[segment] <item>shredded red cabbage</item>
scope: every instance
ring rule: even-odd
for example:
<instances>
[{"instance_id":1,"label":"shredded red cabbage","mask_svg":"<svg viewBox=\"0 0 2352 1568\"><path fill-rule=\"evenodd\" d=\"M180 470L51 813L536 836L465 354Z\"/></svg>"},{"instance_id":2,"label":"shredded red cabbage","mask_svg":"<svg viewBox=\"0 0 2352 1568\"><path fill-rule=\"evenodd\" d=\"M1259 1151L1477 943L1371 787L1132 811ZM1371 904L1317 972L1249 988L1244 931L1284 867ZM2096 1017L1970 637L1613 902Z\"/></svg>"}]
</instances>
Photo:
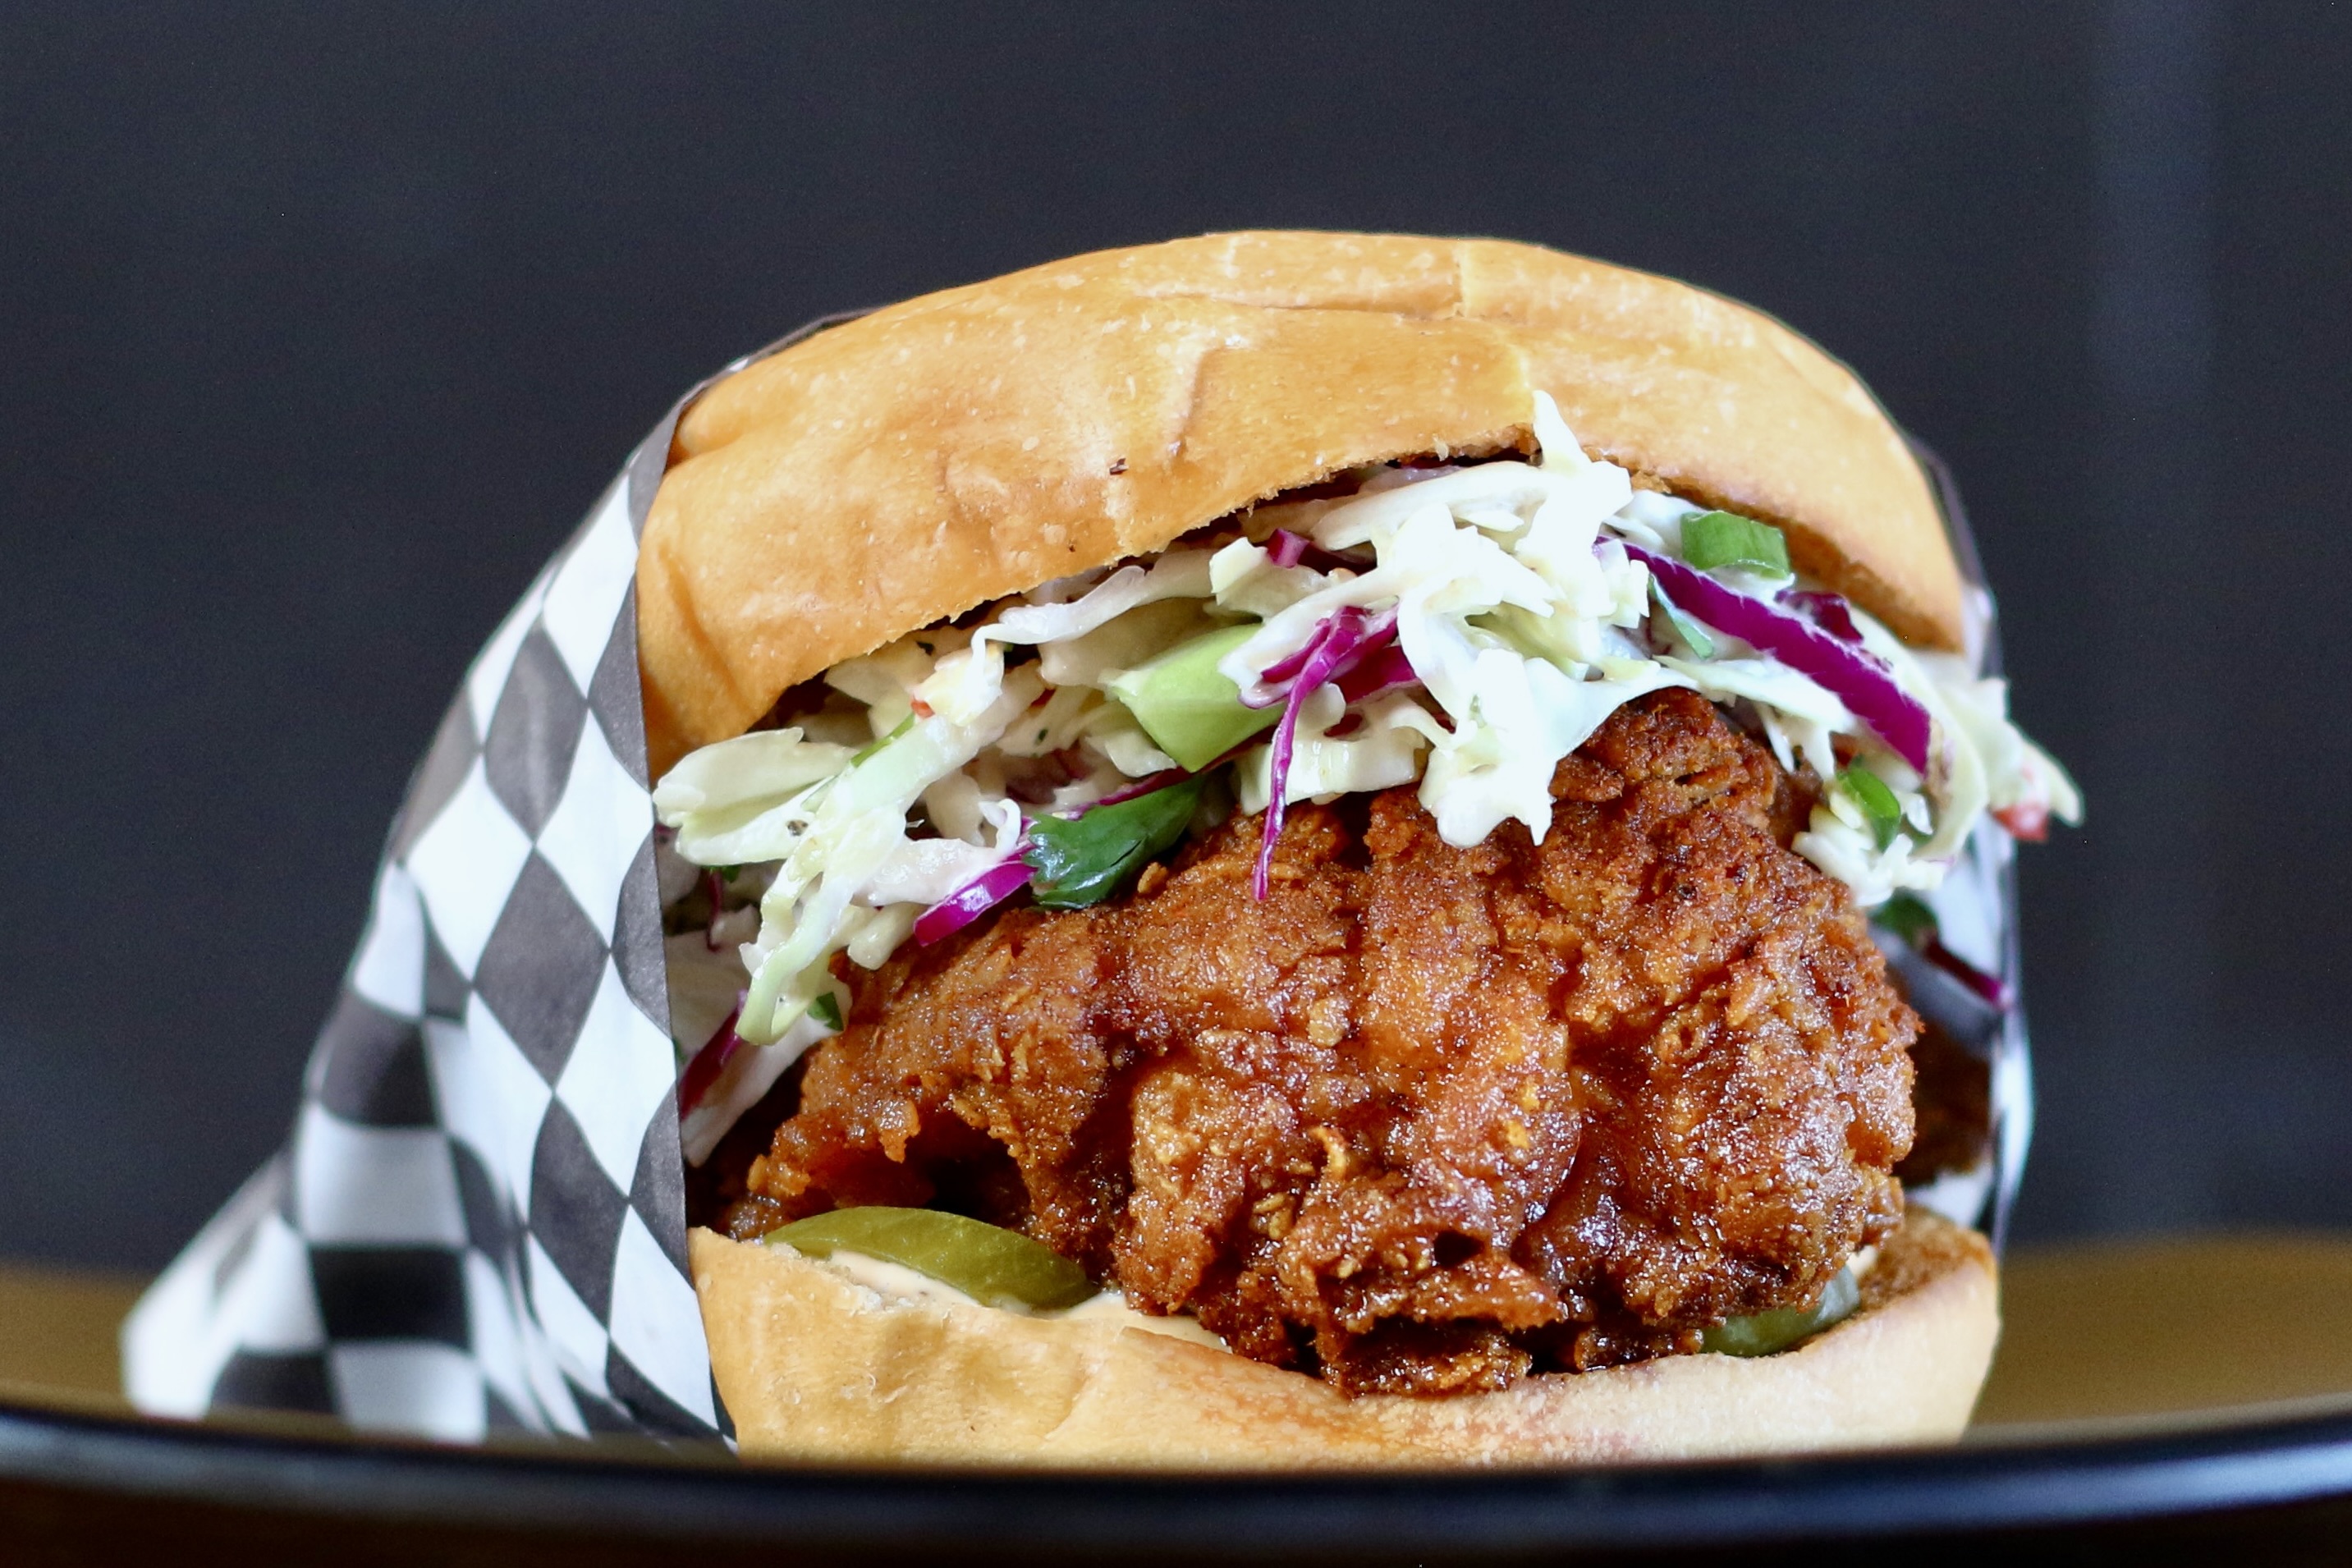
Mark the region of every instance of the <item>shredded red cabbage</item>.
<instances>
[{"instance_id":1,"label":"shredded red cabbage","mask_svg":"<svg viewBox=\"0 0 2352 1568\"><path fill-rule=\"evenodd\" d=\"M677 1093L678 1113L683 1117L697 1108L716 1084L728 1063L743 1044L735 1028L745 995L739 992L736 1008L730 1012L708 1041L689 1061L680 1078Z\"/></svg>"},{"instance_id":2,"label":"shredded red cabbage","mask_svg":"<svg viewBox=\"0 0 2352 1568\"><path fill-rule=\"evenodd\" d=\"M1287 680L1284 713L1276 725L1271 744L1268 804L1253 881L1253 897L1262 902L1267 895L1272 855L1285 818L1286 783L1298 714L1311 692L1358 669L1368 658L1394 644L1397 618L1393 608L1373 616L1358 607L1344 605L1322 620L1304 648L1261 673L1262 687Z\"/></svg>"},{"instance_id":3,"label":"shredded red cabbage","mask_svg":"<svg viewBox=\"0 0 2352 1568\"><path fill-rule=\"evenodd\" d=\"M1091 802L1055 813L1058 816L1074 820L1098 807L1115 805L1182 783L1191 778L1211 773L1220 767L1236 759L1257 743L1253 737L1228 749L1192 772L1178 767L1165 770L1131 781Z\"/></svg>"},{"instance_id":4,"label":"shredded red cabbage","mask_svg":"<svg viewBox=\"0 0 2352 1568\"><path fill-rule=\"evenodd\" d=\"M1694 567L1627 540L1620 541L1630 556L1644 563L1675 605L1725 634L1742 639L1830 690L1911 766L1922 773L1927 773L1932 725L1927 711L1898 686L1885 665L1868 652L1769 602L1738 594Z\"/></svg>"},{"instance_id":5,"label":"shredded red cabbage","mask_svg":"<svg viewBox=\"0 0 2352 1568\"><path fill-rule=\"evenodd\" d=\"M1847 601L1836 594L1788 589L1778 595L1780 601L1795 607L1816 626L1844 642L1859 645L1863 642L1862 635L1853 620Z\"/></svg>"},{"instance_id":6,"label":"shredded red cabbage","mask_svg":"<svg viewBox=\"0 0 2352 1568\"><path fill-rule=\"evenodd\" d=\"M1923 957L1998 1009L2006 1011L2011 1005L2011 994L2008 987L2000 978L1979 970L1946 948L1938 942L1931 938L1919 948Z\"/></svg>"},{"instance_id":7,"label":"shredded red cabbage","mask_svg":"<svg viewBox=\"0 0 2352 1568\"><path fill-rule=\"evenodd\" d=\"M1328 573L1342 569L1352 571L1361 570L1359 563L1314 543L1309 538L1278 528L1269 539L1265 547L1272 563L1278 567L1288 569L1303 563L1319 572Z\"/></svg>"},{"instance_id":8,"label":"shredded red cabbage","mask_svg":"<svg viewBox=\"0 0 2352 1568\"><path fill-rule=\"evenodd\" d=\"M1394 641L1397 616L1393 607L1374 616L1354 606L1344 606L1324 618L1302 647L1262 670L1254 688L1244 688L1239 698L1244 706L1258 710L1285 700L1325 640L1339 626L1344 646L1339 648L1339 661L1327 679L1338 679L1355 669L1364 659Z\"/></svg>"},{"instance_id":9,"label":"shredded red cabbage","mask_svg":"<svg viewBox=\"0 0 2352 1568\"><path fill-rule=\"evenodd\" d=\"M1156 773L1130 782L1081 806L1055 814L1073 820L1096 808L1118 805L1181 783L1192 775L1180 767ZM1210 772L1234 752L1230 752L1212 762L1201 771Z\"/></svg>"},{"instance_id":10,"label":"shredded red cabbage","mask_svg":"<svg viewBox=\"0 0 2352 1568\"><path fill-rule=\"evenodd\" d=\"M1263 709L1283 700L1287 691L1287 683L1297 677L1316 651L1329 622L1327 617L1299 649L1263 669L1254 689L1244 689L1239 699L1246 708Z\"/></svg>"},{"instance_id":11,"label":"shredded red cabbage","mask_svg":"<svg viewBox=\"0 0 2352 1568\"><path fill-rule=\"evenodd\" d=\"M1028 885L1033 873L1017 843L1013 854L963 885L918 917L912 933L919 945L931 945L961 930Z\"/></svg>"},{"instance_id":12,"label":"shredded red cabbage","mask_svg":"<svg viewBox=\"0 0 2352 1568\"><path fill-rule=\"evenodd\" d=\"M1417 683L1419 678L1401 647L1392 641L1370 653L1338 681L1342 694L1351 708L1393 690Z\"/></svg>"},{"instance_id":13,"label":"shredded red cabbage","mask_svg":"<svg viewBox=\"0 0 2352 1568\"><path fill-rule=\"evenodd\" d=\"M929 945L950 936L1030 885L1034 872L1024 856L1028 841L1024 834L1010 857L971 879L917 918L912 933L919 945ZM1096 809L1118 805L1180 784L1197 775L1181 769L1166 770L1134 780L1083 806L1055 814L1075 820ZM1254 742L1245 742L1212 761L1199 772L1207 773L1237 757Z\"/></svg>"}]
</instances>

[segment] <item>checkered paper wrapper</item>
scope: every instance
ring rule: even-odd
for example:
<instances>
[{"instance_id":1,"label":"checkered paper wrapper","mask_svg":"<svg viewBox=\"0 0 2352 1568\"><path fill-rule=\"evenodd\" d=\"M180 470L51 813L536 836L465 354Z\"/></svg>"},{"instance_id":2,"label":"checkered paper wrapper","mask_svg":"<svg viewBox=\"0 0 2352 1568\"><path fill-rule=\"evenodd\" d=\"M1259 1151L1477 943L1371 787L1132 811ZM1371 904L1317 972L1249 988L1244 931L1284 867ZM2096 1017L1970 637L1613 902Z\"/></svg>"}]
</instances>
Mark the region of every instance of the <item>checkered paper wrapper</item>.
<instances>
[{"instance_id":1,"label":"checkered paper wrapper","mask_svg":"<svg viewBox=\"0 0 2352 1568\"><path fill-rule=\"evenodd\" d=\"M469 1442L500 1432L713 1439L727 1435L686 1258L684 1188L636 651L634 577L639 539L682 411L698 386L654 431L480 652L415 776L379 867L371 919L308 1065L293 1133L152 1287L123 1331L126 1391L142 1411L184 1417L235 1407L336 1415L357 1428ZM1916 1003L1992 1063L1998 1154L1990 1168L1925 1195L1936 1207L2000 1228L2023 1162L2031 1107L2022 1014L1996 1012L1937 970L1897 956ZM2018 981L2008 840L1982 831L1935 905L1962 954ZM1945 507L1972 578L1976 556L1948 480ZM722 372L722 375L845 318L815 322Z\"/></svg>"}]
</instances>

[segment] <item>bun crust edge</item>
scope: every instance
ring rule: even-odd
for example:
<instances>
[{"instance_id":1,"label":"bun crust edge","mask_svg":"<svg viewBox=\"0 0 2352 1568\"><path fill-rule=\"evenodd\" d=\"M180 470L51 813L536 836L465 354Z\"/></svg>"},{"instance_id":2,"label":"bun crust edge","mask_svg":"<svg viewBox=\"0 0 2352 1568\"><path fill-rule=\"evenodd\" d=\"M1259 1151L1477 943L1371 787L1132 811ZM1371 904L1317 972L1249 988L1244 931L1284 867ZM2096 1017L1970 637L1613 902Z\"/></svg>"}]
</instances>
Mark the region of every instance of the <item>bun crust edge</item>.
<instances>
[{"instance_id":1,"label":"bun crust edge","mask_svg":"<svg viewBox=\"0 0 2352 1568\"><path fill-rule=\"evenodd\" d=\"M1928 483L1896 429L1853 372L1769 316L1685 283L1519 243L1360 234L1250 231L1096 253L912 300L823 332L726 378L687 410L644 534L638 569L640 650L652 765L656 776L688 750L742 732L791 686L911 630L1062 575L1159 549L1193 527L1350 467L1416 456L1528 450L1533 391L1550 392L1589 452L1651 475L1683 495L1772 521L1789 532L1795 563L1920 645L1957 648L1962 637L1962 584Z\"/></svg>"},{"instance_id":2,"label":"bun crust edge","mask_svg":"<svg viewBox=\"0 0 2352 1568\"><path fill-rule=\"evenodd\" d=\"M694 1230L689 1253L717 1383L746 1459L1040 1465L1076 1468L1211 1470L1614 1462L1770 1455L1950 1441L1964 1428L1989 1366L1999 1327L1995 1262L1980 1235L1915 1211L1864 1282L1862 1308L1832 1331L1784 1353L1748 1361L1701 1353L1576 1374L1538 1374L1498 1393L1433 1399L1381 1395L1346 1400L1320 1381L1199 1344L1099 1320L1032 1318L971 1305L888 1300L798 1254Z\"/></svg>"}]
</instances>

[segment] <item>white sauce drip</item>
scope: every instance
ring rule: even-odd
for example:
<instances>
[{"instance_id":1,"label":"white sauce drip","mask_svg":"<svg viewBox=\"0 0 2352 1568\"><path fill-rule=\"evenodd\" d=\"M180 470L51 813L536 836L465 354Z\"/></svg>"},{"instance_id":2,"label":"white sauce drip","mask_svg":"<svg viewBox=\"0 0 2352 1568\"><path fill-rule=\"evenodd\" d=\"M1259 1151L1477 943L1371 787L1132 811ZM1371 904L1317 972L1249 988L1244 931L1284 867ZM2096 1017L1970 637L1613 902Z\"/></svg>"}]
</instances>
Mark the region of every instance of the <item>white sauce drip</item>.
<instances>
[{"instance_id":1,"label":"white sauce drip","mask_svg":"<svg viewBox=\"0 0 2352 1568\"><path fill-rule=\"evenodd\" d=\"M1033 1310L982 1303L960 1289L906 1266L855 1251L836 1250L829 1258L814 1260L889 1301L964 1306L1005 1311L1042 1319L1103 1322L1225 1350L1225 1342L1190 1316L1160 1316L1139 1311L1118 1290L1106 1290L1071 1308L1053 1310Z\"/></svg>"}]
</instances>

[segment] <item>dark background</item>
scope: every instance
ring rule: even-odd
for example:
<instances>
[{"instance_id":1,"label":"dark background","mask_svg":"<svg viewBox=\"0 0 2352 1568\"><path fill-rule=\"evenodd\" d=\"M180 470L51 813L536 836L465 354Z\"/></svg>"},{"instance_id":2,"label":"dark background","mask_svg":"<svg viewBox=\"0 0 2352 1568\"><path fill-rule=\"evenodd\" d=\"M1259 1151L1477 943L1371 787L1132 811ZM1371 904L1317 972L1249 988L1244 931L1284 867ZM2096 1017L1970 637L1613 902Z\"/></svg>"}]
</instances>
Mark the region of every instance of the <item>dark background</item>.
<instances>
[{"instance_id":1,"label":"dark background","mask_svg":"<svg viewBox=\"0 0 2352 1568\"><path fill-rule=\"evenodd\" d=\"M2154 0L2113 5L1317 5L14 7L0 16L0 1253L153 1268L282 1136L304 1055L359 928L383 826L470 653L676 392L799 321L1090 248L1236 226L1374 227L1516 236L1691 278L1776 311L1852 363L1962 477L2002 605L2022 720L2086 785L2090 825L2026 856L2028 951L2044 1113L2021 1218L2025 1236L2252 1224L2352 1224L2352 1042L2340 1022L2352 885L2343 597L2352 562L2337 477L2352 449L2352 19L2336 7Z\"/></svg>"}]
</instances>

